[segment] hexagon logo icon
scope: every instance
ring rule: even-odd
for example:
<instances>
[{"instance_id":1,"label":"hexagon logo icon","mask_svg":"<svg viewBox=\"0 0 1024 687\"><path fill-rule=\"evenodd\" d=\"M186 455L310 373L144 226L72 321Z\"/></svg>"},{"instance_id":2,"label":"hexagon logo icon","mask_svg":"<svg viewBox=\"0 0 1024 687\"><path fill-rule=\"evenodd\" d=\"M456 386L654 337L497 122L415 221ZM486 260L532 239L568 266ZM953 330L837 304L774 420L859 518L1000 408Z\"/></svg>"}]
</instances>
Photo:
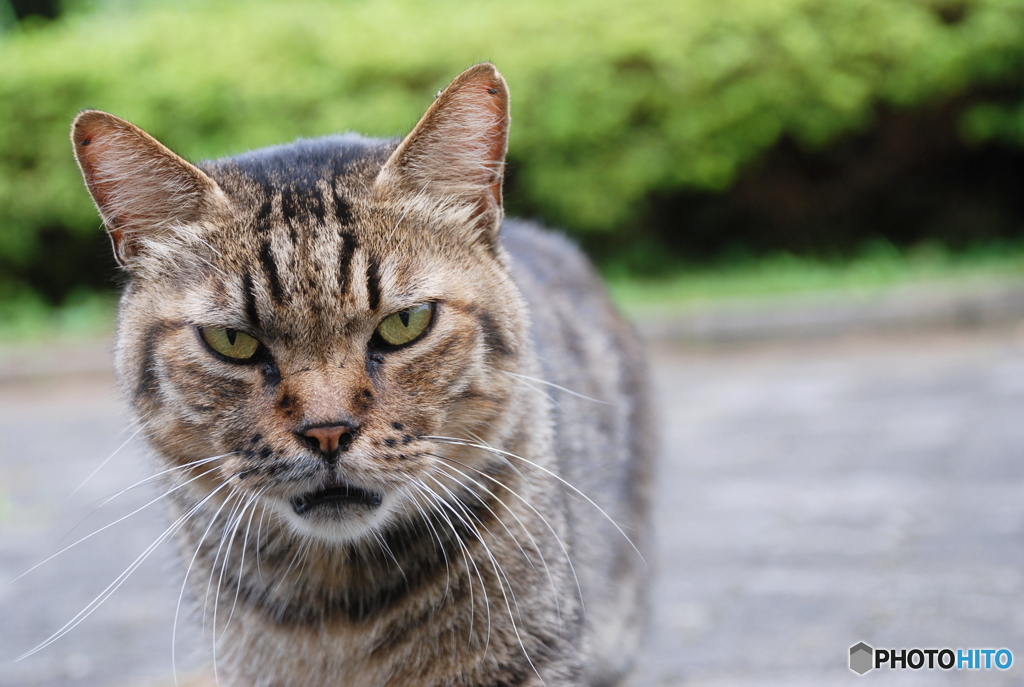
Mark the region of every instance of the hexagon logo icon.
<instances>
[{"instance_id":1,"label":"hexagon logo icon","mask_svg":"<svg viewBox=\"0 0 1024 687\"><path fill-rule=\"evenodd\" d=\"M850 652L849 665L850 669L860 675L863 675L873 668L873 648L862 641L850 648Z\"/></svg>"}]
</instances>

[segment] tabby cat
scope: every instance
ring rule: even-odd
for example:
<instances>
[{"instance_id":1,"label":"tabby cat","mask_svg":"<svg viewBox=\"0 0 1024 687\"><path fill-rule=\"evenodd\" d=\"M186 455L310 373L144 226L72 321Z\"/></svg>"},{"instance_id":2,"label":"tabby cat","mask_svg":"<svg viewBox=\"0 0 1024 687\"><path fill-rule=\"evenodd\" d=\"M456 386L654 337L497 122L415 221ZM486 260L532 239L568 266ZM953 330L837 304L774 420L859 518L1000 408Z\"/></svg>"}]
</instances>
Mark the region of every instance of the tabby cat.
<instances>
[{"instance_id":1,"label":"tabby cat","mask_svg":"<svg viewBox=\"0 0 1024 687\"><path fill-rule=\"evenodd\" d=\"M376 140L348 134L298 142L191 165L134 125L106 113L86 110L74 122L72 136L77 160L127 277L120 308L115 360L123 389L163 470L173 533L186 567L186 585L211 639L219 684L286 687L617 685L627 680L643 629L648 497L651 448L644 362L631 330L613 311L590 265L566 240L525 223L502 220L502 181L509 123L507 84L492 64L479 64L460 75L438 97L405 140Z\"/></svg>"}]
</instances>

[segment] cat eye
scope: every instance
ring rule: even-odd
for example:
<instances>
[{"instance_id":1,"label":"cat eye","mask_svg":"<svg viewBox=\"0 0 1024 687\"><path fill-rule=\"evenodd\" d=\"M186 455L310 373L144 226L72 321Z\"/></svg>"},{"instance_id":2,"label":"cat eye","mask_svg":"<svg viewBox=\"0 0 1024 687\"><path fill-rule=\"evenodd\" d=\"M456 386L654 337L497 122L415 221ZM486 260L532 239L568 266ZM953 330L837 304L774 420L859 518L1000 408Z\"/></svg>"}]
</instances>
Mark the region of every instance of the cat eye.
<instances>
[{"instance_id":1,"label":"cat eye","mask_svg":"<svg viewBox=\"0 0 1024 687\"><path fill-rule=\"evenodd\" d=\"M215 352L233 361L242 362L254 359L260 351L261 345L257 339L245 333L232 328L212 327L200 327L199 331L204 342Z\"/></svg>"},{"instance_id":2,"label":"cat eye","mask_svg":"<svg viewBox=\"0 0 1024 687\"><path fill-rule=\"evenodd\" d=\"M375 338L385 345L391 347L403 346L411 343L418 339L426 330L431 322L434 312L434 303L424 303L393 313L380 322L375 331Z\"/></svg>"}]
</instances>

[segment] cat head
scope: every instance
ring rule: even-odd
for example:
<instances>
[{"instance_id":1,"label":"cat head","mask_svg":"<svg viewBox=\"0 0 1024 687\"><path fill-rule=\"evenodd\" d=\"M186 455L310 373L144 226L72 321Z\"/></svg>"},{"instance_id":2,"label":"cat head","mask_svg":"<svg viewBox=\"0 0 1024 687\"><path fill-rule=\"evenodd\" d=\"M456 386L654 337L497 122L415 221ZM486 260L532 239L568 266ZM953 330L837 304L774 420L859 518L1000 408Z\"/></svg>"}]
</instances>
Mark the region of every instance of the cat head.
<instances>
[{"instance_id":1,"label":"cat head","mask_svg":"<svg viewBox=\"0 0 1024 687\"><path fill-rule=\"evenodd\" d=\"M235 496L264 500L301 532L330 541L348 541L399 516L417 499L444 444L426 437L488 437L507 425L515 371L523 354L526 316L497 237L502 215L501 185L509 122L507 85L492 64L481 64L461 74L435 100L413 131L401 141L379 141L348 135L299 142L193 166L134 125L105 113L87 110L76 118L71 135L77 160L128 279L121 303L117 350L119 376L150 442L196 498Z\"/></svg>"}]
</instances>

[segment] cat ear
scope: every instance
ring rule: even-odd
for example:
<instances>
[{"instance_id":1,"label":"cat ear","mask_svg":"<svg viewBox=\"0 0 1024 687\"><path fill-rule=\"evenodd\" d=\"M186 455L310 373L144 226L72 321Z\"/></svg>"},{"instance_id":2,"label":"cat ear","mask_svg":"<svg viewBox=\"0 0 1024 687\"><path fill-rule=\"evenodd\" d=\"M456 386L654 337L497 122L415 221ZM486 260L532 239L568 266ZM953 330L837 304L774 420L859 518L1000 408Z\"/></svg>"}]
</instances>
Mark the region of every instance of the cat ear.
<instances>
[{"instance_id":1,"label":"cat ear","mask_svg":"<svg viewBox=\"0 0 1024 687\"><path fill-rule=\"evenodd\" d=\"M111 239L116 258L122 266L130 267L133 260L144 251L146 244L172 237L184 225L195 222L225 202L223 192L206 174L180 157L136 126L115 116L99 111L84 111L77 116L72 127L72 142L77 162Z\"/></svg>"},{"instance_id":2,"label":"cat ear","mask_svg":"<svg viewBox=\"0 0 1024 687\"><path fill-rule=\"evenodd\" d=\"M438 96L413 130L402 142L383 166L376 183L380 186L395 185L408 194L422 194L450 202L460 210L469 210L473 222L491 241L496 236L502 216L502 182L510 118L508 90L504 79L492 64L482 63L462 73Z\"/></svg>"}]
</instances>

